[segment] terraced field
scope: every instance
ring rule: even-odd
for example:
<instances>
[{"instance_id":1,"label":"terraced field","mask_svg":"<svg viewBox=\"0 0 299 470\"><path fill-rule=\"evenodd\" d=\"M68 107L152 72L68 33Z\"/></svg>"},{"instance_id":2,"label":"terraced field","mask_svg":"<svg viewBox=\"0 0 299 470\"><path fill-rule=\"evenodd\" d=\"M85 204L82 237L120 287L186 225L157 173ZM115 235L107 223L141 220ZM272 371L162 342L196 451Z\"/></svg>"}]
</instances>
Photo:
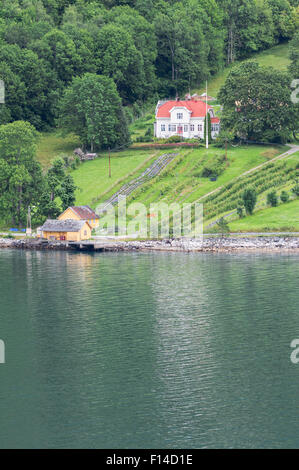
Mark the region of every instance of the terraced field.
<instances>
[{"instance_id":1,"label":"terraced field","mask_svg":"<svg viewBox=\"0 0 299 470\"><path fill-rule=\"evenodd\" d=\"M288 147L256 146L229 147L226 161L224 149L211 147L207 151L205 148L181 150L164 171L155 178L134 191L129 199L129 202L135 201L143 203L148 206L152 203L160 202L171 203L175 202L180 203L194 202L201 198L201 197L230 182L241 174L257 166L270 160L283 152ZM215 182L210 176L203 177L203 171L220 172ZM214 164L219 160L219 166Z\"/></svg>"}]
</instances>

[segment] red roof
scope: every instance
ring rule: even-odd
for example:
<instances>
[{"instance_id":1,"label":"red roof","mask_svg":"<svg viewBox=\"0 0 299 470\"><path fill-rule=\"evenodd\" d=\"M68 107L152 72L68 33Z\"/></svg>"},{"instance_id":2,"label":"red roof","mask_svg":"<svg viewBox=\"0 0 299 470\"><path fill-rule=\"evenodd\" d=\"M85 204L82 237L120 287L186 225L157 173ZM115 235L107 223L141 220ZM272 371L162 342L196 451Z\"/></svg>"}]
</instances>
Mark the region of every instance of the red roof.
<instances>
[{"instance_id":1,"label":"red roof","mask_svg":"<svg viewBox=\"0 0 299 470\"><path fill-rule=\"evenodd\" d=\"M71 209L81 218L79 219L87 220L94 219L98 219L99 217L89 206L85 205L86 206L72 206Z\"/></svg>"},{"instance_id":2,"label":"red roof","mask_svg":"<svg viewBox=\"0 0 299 470\"><path fill-rule=\"evenodd\" d=\"M184 107L191 111L191 118L201 117L205 117L206 113L206 104L202 101L194 101L190 100L184 101L178 101L174 100L172 101L168 101L159 107L157 114L157 118L170 118L170 110L175 107ZM212 109L212 106L208 105L208 109Z\"/></svg>"},{"instance_id":3,"label":"red roof","mask_svg":"<svg viewBox=\"0 0 299 470\"><path fill-rule=\"evenodd\" d=\"M211 123L220 123L220 119L218 117L215 117L211 118Z\"/></svg>"}]
</instances>

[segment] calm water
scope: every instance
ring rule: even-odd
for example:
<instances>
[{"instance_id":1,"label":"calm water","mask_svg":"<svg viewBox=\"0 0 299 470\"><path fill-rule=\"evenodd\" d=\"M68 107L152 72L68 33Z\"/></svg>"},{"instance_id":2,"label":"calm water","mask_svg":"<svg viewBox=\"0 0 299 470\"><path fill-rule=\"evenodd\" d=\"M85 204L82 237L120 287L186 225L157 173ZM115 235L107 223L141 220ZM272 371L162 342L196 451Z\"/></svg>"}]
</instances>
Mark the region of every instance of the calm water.
<instances>
[{"instance_id":1,"label":"calm water","mask_svg":"<svg viewBox=\"0 0 299 470\"><path fill-rule=\"evenodd\" d=\"M0 448L47 448L188 448L299 447L299 366L290 362L290 342L299 336L299 257L283 255L120 254L92 255L86 254L7 251L1 250L0 257L0 337L6 344L6 365L0 365Z\"/></svg>"}]
</instances>

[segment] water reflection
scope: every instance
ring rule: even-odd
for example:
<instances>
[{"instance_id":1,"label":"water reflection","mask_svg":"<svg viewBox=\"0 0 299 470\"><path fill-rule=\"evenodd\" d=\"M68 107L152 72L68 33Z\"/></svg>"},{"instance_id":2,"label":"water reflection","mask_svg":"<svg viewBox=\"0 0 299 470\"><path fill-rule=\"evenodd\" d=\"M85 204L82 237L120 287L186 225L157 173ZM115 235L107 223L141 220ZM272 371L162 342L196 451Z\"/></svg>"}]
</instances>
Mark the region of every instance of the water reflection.
<instances>
[{"instance_id":1,"label":"water reflection","mask_svg":"<svg viewBox=\"0 0 299 470\"><path fill-rule=\"evenodd\" d=\"M297 256L154 254L107 254L1 251L0 256L0 336L7 344L7 364L0 368L0 447L72 447L129 448L268 447L298 446L298 376L296 367L289 362L289 342L299 334L298 297L296 289L299 273Z\"/></svg>"}]
</instances>

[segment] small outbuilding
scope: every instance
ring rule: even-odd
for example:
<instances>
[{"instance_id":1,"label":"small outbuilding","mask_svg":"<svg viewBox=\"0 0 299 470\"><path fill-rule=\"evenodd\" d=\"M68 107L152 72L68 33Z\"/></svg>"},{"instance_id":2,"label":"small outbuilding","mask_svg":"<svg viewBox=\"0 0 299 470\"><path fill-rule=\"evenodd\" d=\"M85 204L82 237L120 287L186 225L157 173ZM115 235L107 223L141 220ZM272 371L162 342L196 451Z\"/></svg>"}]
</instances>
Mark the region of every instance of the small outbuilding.
<instances>
[{"instance_id":1,"label":"small outbuilding","mask_svg":"<svg viewBox=\"0 0 299 470\"><path fill-rule=\"evenodd\" d=\"M58 220L74 219L75 220L84 220L88 222L92 229L98 228L99 224L99 216L87 205L83 205L85 206L71 206L66 209L58 218Z\"/></svg>"},{"instance_id":2,"label":"small outbuilding","mask_svg":"<svg viewBox=\"0 0 299 470\"><path fill-rule=\"evenodd\" d=\"M80 242L78 241L86 240L91 238L91 234L92 228L89 223L85 220L66 219L62 220L48 219L40 229L42 233L42 237L48 240L73 241Z\"/></svg>"}]
</instances>

